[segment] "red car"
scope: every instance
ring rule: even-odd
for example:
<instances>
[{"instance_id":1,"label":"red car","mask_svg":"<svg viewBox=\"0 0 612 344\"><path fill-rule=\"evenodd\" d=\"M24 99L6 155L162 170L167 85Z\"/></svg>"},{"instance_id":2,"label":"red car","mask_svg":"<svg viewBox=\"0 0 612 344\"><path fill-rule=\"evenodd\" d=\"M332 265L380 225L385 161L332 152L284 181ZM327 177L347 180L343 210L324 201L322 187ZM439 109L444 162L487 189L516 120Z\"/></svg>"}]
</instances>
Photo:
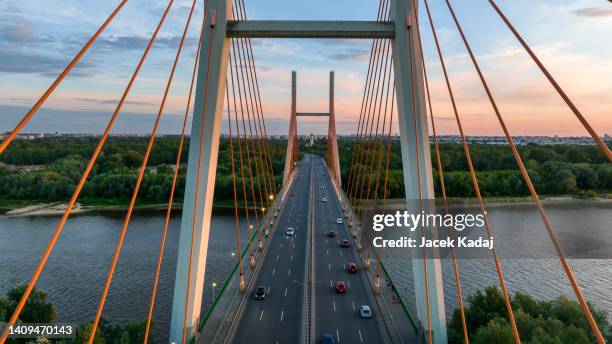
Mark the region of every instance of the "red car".
<instances>
[{"instance_id":1,"label":"red car","mask_svg":"<svg viewBox=\"0 0 612 344\"><path fill-rule=\"evenodd\" d=\"M352 262L348 264L347 271L350 273L354 273L358 272L358 268L356 263Z\"/></svg>"},{"instance_id":2,"label":"red car","mask_svg":"<svg viewBox=\"0 0 612 344\"><path fill-rule=\"evenodd\" d=\"M341 241L341 247L346 248L348 248L350 245L349 241L345 239Z\"/></svg>"},{"instance_id":3,"label":"red car","mask_svg":"<svg viewBox=\"0 0 612 344\"><path fill-rule=\"evenodd\" d=\"M339 293L346 293L347 289L347 287L344 281L337 281L335 287L336 292Z\"/></svg>"}]
</instances>

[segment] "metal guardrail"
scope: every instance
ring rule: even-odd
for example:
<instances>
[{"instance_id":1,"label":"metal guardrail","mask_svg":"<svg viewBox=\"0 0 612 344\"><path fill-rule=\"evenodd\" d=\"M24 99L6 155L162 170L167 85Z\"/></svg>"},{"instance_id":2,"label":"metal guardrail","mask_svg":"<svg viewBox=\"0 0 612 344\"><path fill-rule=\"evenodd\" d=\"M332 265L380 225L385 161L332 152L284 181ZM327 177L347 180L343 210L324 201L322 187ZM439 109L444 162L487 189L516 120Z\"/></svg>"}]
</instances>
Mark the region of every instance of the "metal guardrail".
<instances>
[{"instance_id":1,"label":"metal guardrail","mask_svg":"<svg viewBox=\"0 0 612 344\"><path fill-rule=\"evenodd\" d=\"M415 333L419 334L419 327L412 316L405 302L395 287L394 287L393 292L399 301L403 311L407 317ZM390 282L393 285L395 285L391 276L383 263L381 257L381 268L385 276ZM343 190L339 187L332 183L333 184L339 199L347 199L347 197ZM353 220L352 223L359 224L359 222L357 218L353 208L349 203L350 214ZM324 165L327 167L327 164Z\"/></svg>"},{"instance_id":2,"label":"metal guardrail","mask_svg":"<svg viewBox=\"0 0 612 344\"><path fill-rule=\"evenodd\" d=\"M197 332L193 335L191 337L188 342L190 344L195 344L198 335L203 329L207 323L222 297L224 296L231 281L235 276L237 270L242 259L244 259L248 251L250 245L253 245L258 232L254 231L249 241L249 245L246 245L241 254L239 259L234 264L230 272L229 272L213 302L206 312L204 316L200 321L197 327ZM277 195L281 196L276 198L266 214L260 221L260 229L265 221L270 221L273 217L277 209L281 208L284 202L286 194L289 188L284 186ZM287 185L291 185L294 179L294 174L291 175L290 181ZM270 231L270 236L272 235L272 231ZM276 222L274 224L276 227Z\"/></svg>"}]
</instances>

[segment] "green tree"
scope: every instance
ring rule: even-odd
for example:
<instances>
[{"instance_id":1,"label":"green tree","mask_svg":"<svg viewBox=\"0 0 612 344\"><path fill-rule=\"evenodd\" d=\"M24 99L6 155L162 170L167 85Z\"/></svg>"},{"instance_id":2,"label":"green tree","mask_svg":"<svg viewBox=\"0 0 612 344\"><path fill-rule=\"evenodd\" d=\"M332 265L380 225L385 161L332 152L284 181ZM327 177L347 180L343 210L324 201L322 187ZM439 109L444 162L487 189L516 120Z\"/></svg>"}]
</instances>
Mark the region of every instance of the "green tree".
<instances>
[{"instance_id":1,"label":"green tree","mask_svg":"<svg viewBox=\"0 0 612 344\"><path fill-rule=\"evenodd\" d=\"M35 288L34 287L24 307L19 316L19 320L25 323L49 323L55 321L57 317L55 306L49 301L46 293ZM5 298L0 298L0 320L7 322L14 312L26 289L26 285L18 285L8 291Z\"/></svg>"}]
</instances>

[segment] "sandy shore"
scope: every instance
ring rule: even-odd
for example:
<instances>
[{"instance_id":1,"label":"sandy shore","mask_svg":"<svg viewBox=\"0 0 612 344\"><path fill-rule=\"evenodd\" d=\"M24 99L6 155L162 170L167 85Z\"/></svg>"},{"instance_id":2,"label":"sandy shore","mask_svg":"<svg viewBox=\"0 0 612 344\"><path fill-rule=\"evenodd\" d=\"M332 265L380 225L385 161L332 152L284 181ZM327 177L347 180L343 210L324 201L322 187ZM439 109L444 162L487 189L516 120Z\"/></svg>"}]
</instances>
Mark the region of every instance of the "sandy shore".
<instances>
[{"instance_id":1,"label":"sandy shore","mask_svg":"<svg viewBox=\"0 0 612 344\"><path fill-rule=\"evenodd\" d=\"M38 204L10 210L1 216L14 217L46 216L59 216L64 213L68 205L64 203L52 203L48 204ZM127 206L120 205L104 206L84 206L78 203L71 209L71 214L81 214L91 212L100 212L123 211L127 210ZM153 205L142 205L135 208L137 210L163 210L167 209L168 204L155 204ZM174 204L172 209L182 209L182 204Z\"/></svg>"},{"instance_id":2,"label":"sandy shore","mask_svg":"<svg viewBox=\"0 0 612 344\"><path fill-rule=\"evenodd\" d=\"M66 211L67 203L57 203L40 204L23 207L10 210L0 216L15 217L56 216L60 216ZM612 199L600 197L584 199L567 196L560 196L556 197L550 197L541 199L542 204L546 205L555 204L589 203L602 204L608 204L612 205ZM521 197L519 198L485 198L485 203L488 208L495 207L521 206L533 206L533 201L528 197ZM114 212L127 210L127 205L93 205L91 206L78 203L72 209L71 214L80 214L92 212ZM476 198L450 198L448 204L452 207L477 207L478 205ZM167 204L136 205L135 211L163 211L167 209ZM405 207L405 200L401 199L388 200L387 209L396 210ZM182 204L174 204L172 209L177 210L182 209ZM216 208L228 208L224 205ZM440 204L443 202L439 199Z\"/></svg>"},{"instance_id":3,"label":"sandy shore","mask_svg":"<svg viewBox=\"0 0 612 344\"><path fill-rule=\"evenodd\" d=\"M540 198L542 205L563 204L608 204L612 205L612 198L597 197L585 199L568 196L555 196L555 197ZM521 206L534 206L533 200L529 197L518 197L514 198L484 198L484 201L487 208ZM479 207L478 202L476 198L448 198L449 207ZM392 210L400 210L405 208L407 202L403 199L392 199L387 201L386 208ZM436 204L442 206L442 199L436 199ZM367 204L365 201L363 204Z\"/></svg>"}]
</instances>

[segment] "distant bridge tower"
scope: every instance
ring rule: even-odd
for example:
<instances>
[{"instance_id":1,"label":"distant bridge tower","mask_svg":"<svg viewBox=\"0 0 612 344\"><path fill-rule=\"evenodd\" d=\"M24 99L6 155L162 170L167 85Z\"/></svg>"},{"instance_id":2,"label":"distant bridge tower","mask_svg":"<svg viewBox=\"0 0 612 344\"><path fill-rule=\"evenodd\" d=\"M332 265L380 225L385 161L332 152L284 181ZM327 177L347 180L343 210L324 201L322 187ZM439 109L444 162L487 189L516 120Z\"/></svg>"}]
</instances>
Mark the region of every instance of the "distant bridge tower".
<instances>
[{"instance_id":1,"label":"distant bridge tower","mask_svg":"<svg viewBox=\"0 0 612 344\"><path fill-rule=\"evenodd\" d=\"M404 179L408 211L419 213L418 200L434 199L433 183L424 90L423 65L417 32L411 28L416 10L412 1L390 0L391 19L385 22L363 21L237 21L232 19L232 0L209 0L202 39L194 106L179 245L169 343L181 343L196 332L201 306L212 212L213 196L230 45L231 38L388 39L392 40L393 60ZM424 260L415 253L412 261L418 321L425 329L432 328L434 343L447 343L441 264L438 258ZM285 181L297 158L297 116L314 114L301 114L296 112L296 76L294 71L292 79L292 100L288 147L284 175ZM340 179L333 98L333 81L330 86L330 111L319 115L330 118L329 134L332 177L339 184ZM199 198L195 193L199 187Z\"/></svg>"},{"instance_id":2,"label":"distant bridge tower","mask_svg":"<svg viewBox=\"0 0 612 344\"><path fill-rule=\"evenodd\" d=\"M298 158L297 129L297 116L310 117L315 117L326 116L329 118L328 125L328 135L327 160L328 165L332 172L332 178L337 185L341 186L341 179L338 150L335 120L334 101L334 72L330 71L329 90L329 112L313 113L297 112L297 103L296 72L292 71L292 94L291 115L289 127L288 140L283 183L285 183L296 163ZM313 135L309 140L313 143Z\"/></svg>"}]
</instances>

